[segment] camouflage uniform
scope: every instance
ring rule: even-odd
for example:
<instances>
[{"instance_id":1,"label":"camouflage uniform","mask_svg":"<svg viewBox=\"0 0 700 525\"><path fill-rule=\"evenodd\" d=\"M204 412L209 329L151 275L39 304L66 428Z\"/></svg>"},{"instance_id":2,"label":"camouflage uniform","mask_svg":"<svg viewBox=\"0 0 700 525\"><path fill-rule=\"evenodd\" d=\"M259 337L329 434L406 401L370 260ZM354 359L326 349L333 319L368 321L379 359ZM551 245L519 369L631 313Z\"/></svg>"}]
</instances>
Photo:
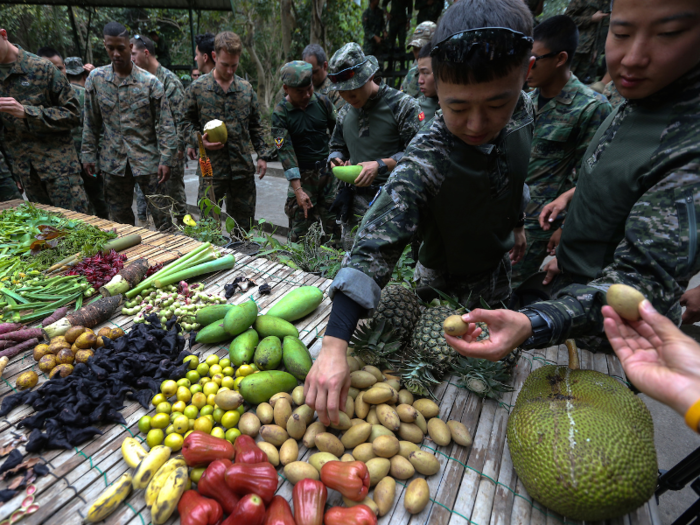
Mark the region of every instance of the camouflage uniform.
<instances>
[{"instance_id":1,"label":"camouflage uniform","mask_svg":"<svg viewBox=\"0 0 700 525\"><path fill-rule=\"evenodd\" d=\"M431 21L426 21L421 23L417 26L407 47L415 47L419 49L429 44L437 27L435 23ZM409 70L400 87L401 91L417 98L421 96L418 82L419 78L418 66L416 61Z\"/></svg>"},{"instance_id":2,"label":"camouflage uniform","mask_svg":"<svg viewBox=\"0 0 700 525\"><path fill-rule=\"evenodd\" d=\"M82 150L83 163L97 163L99 150L99 165L104 177L104 191L111 221L134 225L135 219L132 208L134 184L138 183L145 195L163 194L163 188L158 183L158 165L173 167L177 150L177 133L170 107L161 82L153 75L133 64L131 74L125 78L118 78L111 64L97 68L90 73L86 83L85 111ZM149 198L148 205L156 227L163 230L171 225L165 199Z\"/></svg>"},{"instance_id":3,"label":"camouflage uniform","mask_svg":"<svg viewBox=\"0 0 700 525\"><path fill-rule=\"evenodd\" d=\"M398 162L409 143L420 129L423 121L418 101L382 83L374 98L367 101L363 108L357 109L348 104L339 111L336 126L330 141L330 159L337 158L355 164L390 157ZM365 215L379 187L387 181L388 174L378 175L371 186L359 188L352 185L341 186L341 191L353 191L351 207L348 220L343 223L343 244L347 250L352 244L354 236L353 229L359 222L360 218ZM349 43L335 53L331 60L330 67L333 71L340 71L365 60L365 56L356 43ZM376 57L369 57L364 67L349 80L338 84L338 90L348 90L355 89L365 84L378 68Z\"/></svg>"},{"instance_id":4,"label":"camouflage uniform","mask_svg":"<svg viewBox=\"0 0 700 525\"><path fill-rule=\"evenodd\" d=\"M549 231L542 230L538 221L540 213L545 205L575 186L577 177L576 171L591 140L599 127L613 110L604 97L582 84L572 73L570 79L559 94L536 111L536 119L531 155L526 182L530 188L531 200L526 210L525 232L527 237L527 245L525 257L513 267L512 283L514 288L532 274L537 272L547 254L546 248L550 238L561 224L562 220L557 220ZM536 89L529 94L533 104L537 104L540 90Z\"/></svg>"},{"instance_id":5,"label":"camouflage uniform","mask_svg":"<svg viewBox=\"0 0 700 525\"><path fill-rule=\"evenodd\" d=\"M364 41L363 50L366 55L375 55L383 51L384 43L384 39L381 43L377 44L373 37L384 38L384 31L385 23L383 10L377 5L376 9L367 8L362 15L362 23L364 31Z\"/></svg>"},{"instance_id":6,"label":"camouflage uniform","mask_svg":"<svg viewBox=\"0 0 700 525\"><path fill-rule=\"evenodd\" d=\"M340 110L345 104L345 100L341 97L339 92L334 88L334 85L326 75L324 82L319 86L314 86L314 91L319 94L324 95L329 98L334 105L336 110Z\"/></svg>"},{"instance_id":7,"label":"camouflage uniform","mask_svg":"<svg viewBox=\"0 0 700 525\"><path fill-rule=\"evenodd\" d=\"M14 65L5 78L0 79L0 97L12 97L25 106L26 119L19 119L4 112L0 113L0 126L4 129L3 144L7 162L14 176L20 179L29 201L56 206L83 213L89 212L89 206L80 175L81 168L69 132L80 123L80 111L78 98L65 76L48 61L25 51L18 46L19 54Z\"/></svg>"},{"instance_id":8,"label":"camouflage uniform","mask_svg":"<svg viewBox=\"0 0 700 525\"><path fill-rule=\"evenodd\" d=\"M0 201L7 201L17 199L22 199L22 196L17 188L16 183L6 163L1 150L0 151Z\"/></svg>"},{"instance_id":9,"label":"camouflage uniform","mask_svg":"<svg viewBox=\"0 0 700 525\"><path fill-rule=\"evenodd\" d=\"M431 21L435 23L437 22L442 12L444 5L444 0L416 0L415 4L415 8L418 12L417 17L417 23L420 24L426 21Z\"/></svg>"},{"instance_id":10,"label":"camouflage uniform","mask_svg":"<svg viewBox=\"0 0 700 525\"><path fill-rule=\"evenodd\" d=\"M185 92L181 82L177 76L160 64L154 74L161 82L170 105L178 132L178 151L174 158L169 180L165 183L165 194L169 196L174 200L173 209L175 217L180 221L187 213L184 177L185 152L186 146L182 132L181 113L181 107Z\"/></svg>"},{"instance_id":11,"label":"camouflage uniform","mask_svg":"<svg viewBox=\"0 0 700 525\"><path fill-rule=\"evenodd\" d=\"M619 92L615 86L613 81L610 81L605 87L603 91L603 95L607 98L613 109L617 108L625 99Z\"/></svg>"},{"instance_id":12,"label":"camouflage uniform","mask_svg":"<svg viewBox=\"0 0 700 525\"><path fill-rule=\"evenodd\" d=\"M335 200L337 187L336 180L323 168L329 152L328 141L328 134L333 132L336 120L336 111L331 101L323 95L313 93L306 108L298 109L285 99L275 107L272 117L272 132L277 148L277 155L285 171L285 176L290 182L285 208L285 212L289 218L290 240L295 241L304 236L311 225L320 220L326 233L338 237L335 215L328 210ZM280 71L284 85L293 88L308 86L311 82L312 66L306 62L296 61L284 65ZM290 181L300 179L301 187L310 199L313 206L307 213L309 218L304 218L304 210L299 205Z\"/></svg>"},{"instance_id":13,"label":"camouflage uniform","mask_svg":"<svg viewBox=\"0 0 700 525\"><path fill-rule=\"evenodd\" d=\"M387 43L388 50L392 50L398 35L399 49L403 54L405 48L406 36L406 28L407 22L411 20L413 13L413 0L383 0L382 5L385 10L390 1L391 3L391 17L389 21L389 29Z\"/></svg>"},{"instance_id":14,"label":"camouflage uniform","mask_svg":"<svg viewBox=\"0 0 700 525\"><path fill-rule=\"evenodd\" d=\"M423 126L425 127L430 125L430 122L433 118L437 110L440 109L438 97L427 97L422 94L418 99L422 112L424 116L424 122Z\"/></svg>"},{"instance_id":15,"label":"camouflage uniform","mask_svg":"<svg viewBox=\"0 0 700 525\"><path fill-rule=\"evenodd\" d=\"M602 57L605 51L605 43L609 27L609 16L598 22L593 22L592 17L597 11L610 12L610 0L571 0L565 14L573 19L579 30L579 37L578 44L571 68L573 73L584 83L592 83L598 76L598 69L602 62Z\"/></svg>"},{"instance_id":16,"label":"camouflage uniform","mask_svg":"<svg viewBox=\"0 0 700 525\"><path fill-rule=\"evenodd\" d=\"M596 335L603 336L582 341L582 347L596 349L604 339L601 307L606 303L605 294L610 284L622 282L640 290L659 312L680 324L681 312L679 300L692 276L700 272L697 225L700 220L700 144L697 140L700 129L700 65L660 92L640 101L625 101L603 124L585 155L578 187L571 205L558 253L560 265L571 284L560 291L555 299L533 305L531 309L545 316L551 331L548 342L540 346L563 343L567 338ZM583 258L580 262L572 263L572 258Z\"/></svg>"},{"instance_id":17,"label":"camouflage uniform","mask_svg":"<svg viewBox=\"0 0 700 525\"><path fill-rule=\"evenodd\" d=\"M189 147L198 148L196 131L202 132L204 125L215 118L226 123L228 139L224 149L207 151L213 170L213 180L202 180L199 167L197 172L200 177L198 197L198 201L206 196L206 189L212 185L217 201L226 197L226 213L247 231L255 215L256 197L256 189L254 177L255 169L250 151L251 144L261 160L269 160L270 145L266 142L256 94L250 83L236 76L225 94L215 79L213 72L198 79L187 89L182 107L183 133Z\"/></svg>"},{"instance_id":18,"label":"camouflage uniform","mask_svg":"<svg viewBox=\"0 0 700 525\"><path fill-rule=\"evenodd\" d=\"M514 243L512 231L519 220L524 204L522 199L533 126L532 106L528 97L523 93L510 121L495 143L476 147L467 145L448 131L441 112L437 112L432 125L421 130L407 148L405 154L362 221L353 248L331 286L330 295L339 290L366 309L373 309L378 302L381 290L390 280L394 266L417 232L423 240L416 269L419 287L432 286L454 296L467 307L475 307L481 299L498 308L510 297L510 266L508 254Z\"/></svg>"},{"instance_id":19,"label":"camouflage uniform","mask_svg":"<svg viewBox=\"0 0 700 525\"><path fill-rule=\"evenodd\" d=\"M400 87L401 91L413 97L418 98L421 94L418 83L419 77L418 66L415 62L408 71L408 72L404 78Z\"/></svg>"}]
</instances>

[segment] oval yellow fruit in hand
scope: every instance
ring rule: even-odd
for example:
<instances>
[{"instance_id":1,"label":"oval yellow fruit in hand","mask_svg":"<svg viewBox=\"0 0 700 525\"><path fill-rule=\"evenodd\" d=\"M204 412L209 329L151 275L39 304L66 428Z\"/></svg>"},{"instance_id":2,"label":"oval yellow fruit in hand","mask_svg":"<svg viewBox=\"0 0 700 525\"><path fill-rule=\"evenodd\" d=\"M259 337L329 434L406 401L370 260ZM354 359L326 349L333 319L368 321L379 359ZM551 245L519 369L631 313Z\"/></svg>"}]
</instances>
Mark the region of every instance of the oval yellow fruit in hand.
<instances>
[{"instance_id":1,"label":"oval yellow fruit in hand","mask_svg":"<svg viewBox=\"0 0 700 525\"><path fill-rule=\"evenodd\" d=\"M607 302L615 311L622 318L629 321L636 321L640 320L639 307L640 304L645 298L639 291L632 287L624 284L614 284L609 287L606 296Z\"/></svg>"}]
</instances>

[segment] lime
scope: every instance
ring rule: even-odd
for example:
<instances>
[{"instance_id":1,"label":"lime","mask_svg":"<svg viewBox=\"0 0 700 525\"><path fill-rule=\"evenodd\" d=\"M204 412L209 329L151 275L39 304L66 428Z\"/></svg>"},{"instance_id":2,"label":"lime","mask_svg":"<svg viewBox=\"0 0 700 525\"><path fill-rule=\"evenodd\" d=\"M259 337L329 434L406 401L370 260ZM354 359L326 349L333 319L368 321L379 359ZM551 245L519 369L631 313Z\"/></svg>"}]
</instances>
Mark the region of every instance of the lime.
<instances>
[{"instance_id":1,"label":"lime","mask_svg":"<svg viewBox=\"0 0 700 525\"><path fill-rule=\"evenodd\" d=\"M209 365L206 363L201 363L197 366L196 370L200 375L201 376L205 376L208 374L209 370Z\"/></svg>"},{"instance_id":2,"label":"lime","mask_svg":"<svg viewBox=\"0 0 700 525\"><path fill-rule=\"evenodd\" d=\"M181 411L172 411L170 415L170 420L171 424L176 418L181 416L183 415Z\"/></svg>"},{"instance_id":3,"label":"lime","mask_svg":"<svg viewBox=\"0 0 700 525\"><path fill-rule=\"evenodd\" d=\"M200 480L202 475L206 469L206 467L200 467L192 469L191 468L190 474L190 478L194 483L198 483Z\"/></svg>"},{"instance_id":4,"label":"lime","mask_svg":"<svg viewBox=\"0 0 700 525\"><path fill-rule=\"evenodd\" d=\"M224 376L222 380L222 387L227 387L225 388L233 389L235 381L232 377L228 376Z\"/></svg>"},{"instance_id":5,"label":"lime","mask_svg":"<svg viewBox=\"0 0 700 525\"><path fill-rule=\"evenodd\" d=\"M152 448L162 443L164 438L164 434L162 430L154 428L149 431L146 438L146 442L149 447Z\"/></svg>"},{"instance_id":6,"label":"lime","mask_svg":"<svg viewBox=\"0 0 700 525\"><path fill-rule=\"evenodd\" d=\"M206 404L207 400L207 396L200 392L197 393L192 396L192 405L196 406L200 411Z\"/></svg>"},{"instance_id":7,"label":"lime","mask_svg":"<svg viewBox=\"0 0 700 525\"><path fill-rule=\"evenodd\" d=\"M228 358L223 358L225 359L221 359L218 364L223 368L230 367L231 365L231 360Z\"/></svg>"},{"instance_id":8,"label":"lime","mask_svg":"<svg viewBox=\"0 0 700 525\"><path fill-rule=\"evenodd\" d=\"M190 391L192 394L193 395L198 392L201 392L202 390L202 386L198 384L195 384L190 387Z\"/></svg>"},{"instance_id":9,"label":"lime","mask_svg":"<svg viewBox=\"0 0 700 525\"><path fill-rule=\"evenodd\" d=\"M147 434L151 429L151 416L146 415L142 417L141 417L138 423L138 427L141 433Z\"/></svg>"},{"instance_id":10,"label":"lime","mask_svg":"<svg viewBox=\"0 0 700 525\"><path fill-rule=\"evenodd\" d=\"M200 374L195 370L190 370L186 375L186 379L187 379L193 384L197 383L200 379Z\"/></svg>"},{"instance_id":11,"label":"lime","mask_svg":"<svg viewBox=\"0 0 700 525\"><path fill-rule=\"evenodd\" d=\"M212 376L212 382L218 385L219 386L221 386L223 378L223 376L221 373L217 373Z\"/></svg>"},{"instance_id":12,"label":"lime","mask_svg":"<svg viewBox=\"0 0 700 525\"><path fill-rule=\"evenodd\" d=\"M173 380L166 380L161 383L161 393L168 398L172 397L176 392L178 387L177 383Z\"/></svg>"},{"instance_id":13,"label":"lime","mask_svg":"<svg viewBox=\"0 0 700 525\"><path fill-rule=\"evenodd\" d=\"M220 423L225 412L225 411L220 408L215 408L212 414L216 423Z\"/></svg>"},{"instance_id":14,"label":"lime","mask_svg":"<svg viewBox=\"0 0 700 525\"><path fill-rule=\"evenodd\" d=\"M176 432L180 434L183 434L189 430L189 419L186 415L181 415L176 418L173 422L173 426Z\"/></svg>"},{"instance_id":15,"label":"lime","mask_svg":"<svg viewBox=\"0 0 700 525\"><path fill-rule=\"evenodd\" d=\"M181 386L177 388L176 395L178 401L182 401L186 403L190 401L192 394L188 387L182 386Z\"/></svg>"},{"instance_id":16,"label":"lime","mask_svg":"<svg viewBox=\"0 0 700 525\"><path fill-rule=\"evenodd\" d=\"M212 421L208 418L204 416L197 418L194 424L194 430L198 430L210 434L213 427Z\"/></svg>"},{"instance_id":17,"label":"lime","mask_svg":"<svg viewBox=\"0 0 700 525\"><path fill-rule=\"evenodd\" d=\"M210 381L210 382L203 386L203 393L208 396L212 394L216 394L218 392L219 386L216 382L212 381Z\"/></svg>"},{"instance_id":18,"label":"lime","mask_svg":"<svg viewBox=\"0 0 700 525\"><path fill-rule=\"evenodd\" d=\"M151 429L163 429L167 427L170 423L170 419L169 414L163 413L159 413L151 418Z\"/></svg>"},{"instance_id":19,"label":"lime","mask_svg":"<svg viewBox=\"0 0 700 525\"><path fill-rule=\"evenodd\" d=\"M179 380L178 379L177 384L179 386L189 387L191 386L191 382L186 378L183 378Z\"/></svg>"},{"instance_id":20,"label":"lime","mask_svg":"<svg viewBox=\"0 0 700 525\"><path fill-rule=\"evenodd\" d=\"M190 362L189 363L188 367L192 370L196 369L199 364L198 356L194 355L188 355L183 359L183 363L188 362Z\"/></svg>"},{"instance_id":21,"label":"lime","mask_svg":"<svg viewBox=\"0 0 700 525\"><path fill-rule=\"evenodd\" d=\"M224 413L220 421L220 422L224 428L229 429L233 428L238 424L241 414L236 410L231 410Z\"/></svg>"},{"instance_id":22,"label":"lime","mask_svg":"<svg viewBox=\"0 0 700 525\"><path fill-rule=\"evenodd\" d=\"M229 367L225 367L222 369L222 373L225 377L226 376L230 377L234 375L234 370L232 367L228 366Z\"/></svg>"},{"instance_id":23,"label":"lime","mask_svg":"<svg viewBox=\"0 0 700 525\"><path fill-rule=\"evenodd\" d=\"M245 413L245 409L244 405L240 405L237 409L237 410L241 415Z\"/></svg>"},{"instance_id":24,"label":"lime","mask_svg":"<svg viewBox=\"0 0 700 525\"><path fill-rule=\"evenodd\" d=\"M213 405L208 405L203 406L200 411L200 417L202 416L206 416L212 414L213 414L214 410L215 410Z\"/></svg>"},{"instance_id":25,"label":"lime","mask_svg":"<svg viewBox=\"0 0 700 525\"><path fill-rule=\"evenodd\" d=\"M161 403L167 401L167 398L162 394L158 394L153 397L151 403L154 407Z\"/></svg>"},{"instance_id":26,"label":"lime","mask_svg":"<svg viewBox=\"0 0 700 525\"><path fill-rule=\"evenodd\" d=\"M175 429L173 425L172 424L167 427L165 432L166 436L167 436L175 432Z\"/></svg>"},{"instance_id":27,"label":"lime","mask_svg":"<svg viewBox=\"0 0 700 525\"><path fill-rule=\"evenodd\" d=\"M196 419L197 415L198 417L199 410L196 406L192 405L188 405L183 412L184 415L191 419Z\"/></svg>"},{"instance_id":28,"label":"lime","mask_svg":"<svg viewBox=\"0 0 700 525\"><path fill-rule=\"evenodd\" d=\"M218 438L223 439L225 438L225 430L220 427L214 427L211 432L211 435Z\"/></svg>"},{"instance_id":29,"label":"lime","mask_svg":"<svg viewBox=\"0 0 700 525\"><path fill-rule=\"evenodd\" d=\"M188 405L183 401L178 401L172 404L172 412L178 412L182 413L186 407Z\"/></svg>"},{"instance_id":30,"label":"lime","mask_svg":"<svg viewBox=\"0 0 700 525\"><path fill-rule=\"evenodd\" d=\"M172 410L172 407L170 403L166 401L166 402L159 403L156 407L156 414L161 413L170 414Z\"/></svg>"},{"instance_id":31,"label":"lime","mask_svg":"<svg viewBox=\"0 0 700 525\"><path fill-rule=\"evenodd\" d=\"M166 437L164 441L164 445L169 447L174 451L178 451L182 448L184 439L183 436L177 433L172 433Z\"/></svg>"},{"instance_id":32,"label":"lime","mask_svg":"<svg viewBox=\"0 0 700 525\"><path fill-rule=\"evenodd\" d=\"M236 428L231 428L226 431L225 436L225 440L226 438L229 442L234 443L237 437L241 435L241 432Z\"/></svg>"},{"instance_id":33,"label":"lime","mask_svg":"<svg viewBox=\"0 0 700 525\"><path fill-rule=\"evenodd\" d=\"M210 366L219 364L220 359L217 355L213 354L213 355L208 356L204 362Z\"/></svg>"},{"instance_id":34,"label":"lime","mask_svg":"<svg viewBox=\"0 0 700 525\"><path fill-rule=\"evenodd\" d=\"M217 374L221 374L221 373L223 369L220 365L216 364L210 366L209 372L209 376L212 377Z\"/></svg>"}]
</instances>

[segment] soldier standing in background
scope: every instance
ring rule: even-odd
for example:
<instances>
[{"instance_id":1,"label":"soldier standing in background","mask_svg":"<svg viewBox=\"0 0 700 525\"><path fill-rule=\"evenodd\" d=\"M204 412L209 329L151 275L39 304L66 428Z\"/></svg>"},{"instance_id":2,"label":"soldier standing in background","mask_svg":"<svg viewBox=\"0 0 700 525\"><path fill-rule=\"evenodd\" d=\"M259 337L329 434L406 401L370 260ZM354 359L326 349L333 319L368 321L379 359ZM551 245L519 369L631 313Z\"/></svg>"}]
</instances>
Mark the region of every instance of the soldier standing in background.
<instances>
[{"instance_id":1,"label":"soldier standing in background","mask_svg":"<svg viewBox=\"0 0 700 525\"><path fill-rule=\"evenodd\" d=\"M328 135L333 132L336 121L336 110L329 98L314 91L312 81L312 67L308 62L296 61L284 65L280 71L286 96L275 108L272 117L272 133L277 149L278 158L283 166L285 176L290 183L285 209L290 225L289 239L295 242L305 235L312 224L321 220L325 234L338 238L336 222L329 209L334 200L337 187L336 179L324 169L329 152Z\"/></svg>"},{"instance_id":2,"label":"soldier standing in background","mask_svg":"<svg viewBox=\"0 0 700 525\"><path fill-rule=\"evenodd\" d=\"M215 35L209 32L195 36L196 47L195 52L195 58L200 75L208 74L213 69L215 64L214 56L214 45Z\"/></svg>"},{"instance_id":3,"label":"soldier standing in background","mask_svg":"<svg viewBox=\"0 0 700 525\"><path fill-rule=\"evenodd\" d=\"M182 132L181 113L181 107L184 96L184 89L178 77L160 63L155 57L155 48L152 41L147 37L140 35L136 35L131 39L132 49L132 59L135 64L158 78L162 84L172 112L178 135L178 150L171 167L170 177L165 184L165 194L171 197L174 202L168 203L168 207L173 206L174 215L180 224L187 213L184 177L185 149L184 136Z\"/></svg>"},{"instance_id":4,"label":"soldier standing in background","mask_svg":"<svg viewBox=\"0 0 700 525\"><path fill-rule=\"evenodd\" d=\"M22 199L22 195L18 189L18 183L14 180L1 150L0 151L0 202L18 199ZM0 128L0 138L2 135L2 131Z\"/></svg>"},{"instance_id":5,"label":"soldier standing in background","mask_svg":"<svg viewBox=\"0 0 700 525\"><path fill-rule=\"evenodd\" d=\"M577 51L572 64L571 70L583 83L590 84L596 80L601 57L605 51L605 43L609 27L610 5L610 0L571 0L565 14L573 19L579 29L579 39Z\"/></svg>"},{"instance_id":6,"label":"soldier standing in background","mask_svg":"<svg viewBox=\"0 0 700 525\"><path fill-rule=\"evenodd\" d=\"M417 17L417 23L420 24L426 21L437 23L444 7L444 0L416 0L415 4L415 8L418 12Z\"/></svg>"},{"instance_id":7,"label":"soldier standing in background","mask_svg":"<svg viewBox=\"0 0 700 525\"><path fill-rule=\"evenodd\" d=\"M0 125L4 130L2 140L5 154L11 171L20 181L29 201L56 206L82 213L88 213L89 205L80 176L80 166L69 131L80 124L80 110L78 98L65 76L51 63L10 43L5 29L0 28Z\"/></svg>"},{"instance_id":8,"label":"soldier standing in background","mask_svg":"<svg viewBox=\"0 0 700 525\"><path fill-rule=\"evenodd\" d=\"M210 142L207 134L203 134L203 143L208 152L213 172L213 180L204 180L200 174L198 200L206 196L207 187L212 184L217 202L226 197L226 213L234 219L239 227L247 231L255 215L256 202L255 167L249 150L251 143L258 155L257 168L261 180L266 173L269 147L265 140L257 96L250 83L235 74L238 67L242 49L242 43L239 36L232 32L221 32L216 36L213 54L215 66L211 73L200 77L188 89L182 106L184 135L188 145L188 155L192 158L196 157L197 138L195 133L200 132L209 121L217 119L225 123L228 135L226 143Z\"/></svg>"},{"instance_id":9,"label":"soldier standing in background","mask_svg":"<svg viewBox=\"0 0 700 525\"><path fill-rule=\"evenodd\" d=\"M104 191L111 221L134 225L136 220L132 209L134 186L137 181L146 196L163 193L163 185L168 179L177 153L177 134L170 107L161 82L154 76L133 64L128 29L116 22L109 22L103 30L105 48L112 64L97 68L90 74L86 83L85 113L82 152L83 165L89 175L95 174L99 151L99 164L104 177ZM157 230L166 229L172 226L169 216L148 198L148 206Z\"/></svg>"},{"instance_id":10,"label":"soldier standing in background","mask_svg":"<svg viewBox=\"0 0 700 525\"><path fill-rule=\"evenodd\" d=\"M37 52L37 56L41 58L45 58L51 62L62 74L66 75L66 67L63 59L61 55L53 48L49 46L45 46L40 48Z\"/></svg>"},{"instance_id":11,"label":"soldier standing in background","mask_svg":"<svg viewBox=\"0 0 700 525\"><path fill-rule=\"evenodd\" d=\"M417 62L419 75L418 79L421 95L418 99L419 104L424 115L424 127L429 126L436 112L440 107L432 67L432 61L430 57L431 50L428 46L424 46L420 51Z\"/></svg>"},{"instance_id":12,"label":"soldier standing in background","mask_svg":"<svg viewBox=\"0 0 700 525\"><path fill-rule=\"evenodd\" d=\"M428 21L422 23L417 26L413 34L412 38L407 47L411 48L415 61L405 77L401 85L401 91L413 97L420 97L420 91L418 81L418 66L417 61L419 53L423 47L428 46L437 27L434 22Z\"/></svg>"},{"instance_id":13,"label":"soldier standing in background","mask_svg":"<svg viewBox=\"0 0 700 525\"><path fill-rule=\"evenodd\" d=\"M338 91L334 89L333 85L327 75L328 69L327 55L322 47L318 44L310 44L304 48L301 59L312 65L312 80L315 93L327 96L335 106L338 111L345 103Z\"/></svg>"},{"instance_id":14,"label":"soldier standing in background","mask_svg":"<svg viewBox=\"0 0 700 525\"><path fill-rule=\"evenodd\" d=\"M386 14L389 21L389 30L387 44L387 51L392 52L398 35L399 49L402 53L405 48L406 33L410 26L410 21L413 14L413 0L383 0L382 6L385 10L390 1L391 3L391 11Z\"/></svg>"},{"instance_id":15,"label":"soldier standing in background","mask_svg":"<svg viewBox=\"0 0 700 525\"><path fill-rule=\"evenodd\" d=\"M369 6L362 15L362 23L364 31L364 41L363 50L366 55L376 55L382 51L385 37L386 37L385 26L384 12L379 6L379 0L370 0Z\"/></svg>"}]
</instances>

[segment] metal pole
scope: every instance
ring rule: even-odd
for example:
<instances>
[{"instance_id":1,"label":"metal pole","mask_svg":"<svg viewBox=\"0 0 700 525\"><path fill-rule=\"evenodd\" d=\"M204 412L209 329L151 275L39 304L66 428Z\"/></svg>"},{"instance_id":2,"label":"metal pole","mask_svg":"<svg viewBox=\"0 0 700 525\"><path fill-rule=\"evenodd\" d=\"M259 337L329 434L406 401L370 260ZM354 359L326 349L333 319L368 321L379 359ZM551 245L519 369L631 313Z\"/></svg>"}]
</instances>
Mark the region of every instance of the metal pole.
<instances>
[{"instance_id":1,"label":"metal pole","mask_svg":"<svg viewBox=\"0 0 700 525\"><path fill-rule=\"evenodd\" d=\"M189 21L191 37L192 51L192 61L194 62L195 60L196 48L193 20L192 12L192 8L190 6L189 11ZM189 65L192 66L192 64Z\"/></svg>"},{"instance_id":2,"label":"metal pole","mask_svg":"<svg viewBox=\"0 0 700 525\"><path fill-rule=\"evenodd\" d=\"M78 51L77 55L80 56L82 55L79 36L71 4L67 6L69 16L74 36L75 43Z\"/></svg>"}]
</instances>

